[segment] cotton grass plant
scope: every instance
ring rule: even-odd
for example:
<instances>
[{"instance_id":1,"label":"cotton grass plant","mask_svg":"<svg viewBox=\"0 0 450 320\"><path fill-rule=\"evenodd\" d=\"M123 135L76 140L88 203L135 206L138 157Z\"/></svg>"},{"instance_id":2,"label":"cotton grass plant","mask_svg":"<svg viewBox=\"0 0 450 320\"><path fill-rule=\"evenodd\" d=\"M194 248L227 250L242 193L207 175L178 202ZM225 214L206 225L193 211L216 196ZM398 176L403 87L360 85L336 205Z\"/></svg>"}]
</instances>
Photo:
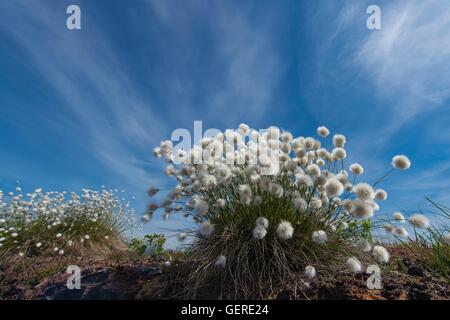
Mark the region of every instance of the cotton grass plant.
<instances>
[{"instance_id":1,"label":"cotton grass plant","mask_svg":"<svg viewBox=\"0 0 450 320\"><path fill-rule=\"evenodd\" d=\"M192 268L187 282L185 294L190 297L195 296L198 287L220 285L223 292L229 296L257 298L270 296L272 289L280 283L291 281L294 273L304 274L305 281L310 281L315 277L332 270L348 268L353 273L363 268L361 262L368 260L382 264L389 262L389 253L381 246L372 247L364 228L379 208L378 202L387 199L387 192L361 180L364 169L359 163L347 164L346 137L341 134L334 134L330 151L321 146L327 142L330 131L322 126L317 129L318 138L308 137L293 137L291 133L271 127L261 133L242 123L237 130L227 130L212 137L205 138L190 150L183 150L173 146L171 141L164 141L154 151L154 155L167 161L166 174L176 179L177 183L160 205L152 204L142 220L149 221L156 210L162 208L166 218L174 214L180 214L193 220L197 227L192 230L180 230L180 240L190 239L188 246ZM410 165L409 159L404 155L393 157L392 168L384 177L391 173L393 169L407 169Z\"/></svg>"},{"instance_id":2,"label":"cotton grass plant","mask_svg":"<svg viewBox=\"0 0 450 320\"><path fill-rule=\"evenodd\" d=\"M83 253L98 254L116 248L122 244L122 237L125 230L134 224L134 211L127 202L117 196L115 191L104 189L100 191L83 190L81 194L62 192L45 192L40 188L29 194L23 194L19 186L16 191L5 194L0 190L0 256L4 258L9 257L19 257L38 255L66 255L72 253Z\"/></svg>"},{"instance_id":3,"label":"cotton grass plant","mask_svg":"<svg viewBox=\"0 0 450 320\"><path fill-rule=\"evenodd\" d=\"M402 237L399 234L395 235L403 248L406 248L413 259L420 263L425 269L434 274L440 275L446 278L450 283L450 227L449 223L450 219L450 209L442 204L439 204L428 198L426 198L436 210L433 213L442 220L437 226L431 225L429 219L421 213L417 213L405 220L410 226L411 232L409 237Z\"/></svg>"}]
</instances>

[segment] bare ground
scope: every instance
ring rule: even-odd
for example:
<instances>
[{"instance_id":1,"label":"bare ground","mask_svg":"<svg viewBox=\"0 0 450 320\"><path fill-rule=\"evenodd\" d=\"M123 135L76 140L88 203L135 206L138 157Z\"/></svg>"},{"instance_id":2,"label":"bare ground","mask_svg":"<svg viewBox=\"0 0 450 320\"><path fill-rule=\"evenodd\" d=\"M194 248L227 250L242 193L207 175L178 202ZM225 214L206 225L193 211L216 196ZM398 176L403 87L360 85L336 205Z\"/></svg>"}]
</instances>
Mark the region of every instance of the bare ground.
<instances>
[{"instance_id":1,"label":"bare ground","mask_svg":"<svg viewBox=\"0 0 450 320\"><path fill-rule=\"evenodd\" d=\"M182 259L175 259L171 266L165 266L162 258L145 259L134 257L111 257L105 258L92 258L70 257L26 258L4 262L0 266L0 299L168 299L182 298L180 292L184 284L183 274L186 264ZM382 288L378 290L368 290L366 283L369 274L354 275L344 270L326 275L319 274L313 281L307 282L301 274L294 275L289 283L275 285L273 290L266 298L271 299L322 299L343 300L356 299L373 300L388 299L399 300L450 299L450 285L447 280L428 273L418 265L406 258L401 258L403 269L395 267L382 272ZM69 265L78 265L82 271L81 289L68 290L66 284L67 278L66 269ZM222 299L235 298L220 291L217 285L198 288L196 299Z\"/></svg>"}]
</instances>

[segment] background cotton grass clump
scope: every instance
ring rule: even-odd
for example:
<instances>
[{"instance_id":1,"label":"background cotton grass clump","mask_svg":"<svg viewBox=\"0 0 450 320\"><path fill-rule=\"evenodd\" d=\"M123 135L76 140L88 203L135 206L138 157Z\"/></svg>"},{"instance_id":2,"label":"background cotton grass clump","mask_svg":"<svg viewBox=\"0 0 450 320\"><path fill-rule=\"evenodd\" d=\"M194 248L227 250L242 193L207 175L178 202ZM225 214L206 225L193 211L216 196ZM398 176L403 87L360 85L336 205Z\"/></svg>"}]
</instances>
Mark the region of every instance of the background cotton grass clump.
<instances>
[{"instance_id":1,"label":"background cotton grass clump","mask_svg":"<svg viewBox=\"0 0 450 320\"><path fill-rule=\"evenodd\" d=\"M23 194L21 188L17 187L16 192L0 193L0 255L4 256L55 255L64 255L70 253L92 252L96 254L109 250L122 244L122 235L124 231L135 224L135 214L129 203L117 196L115 191L105 189L98 191L84 189L81 194L70 192L45 192L40 188L31 193Z\"/></svg>"},{"instance_id":2,"label":"background cotton grass clump","mask_svg":"<svg viewBox=\"0 0 450 320\"><path fill-rule=\"evenodd\" d=\"M195 289L204 285L220 283L224 291L240 297L260 297L270 295L270 291L278 281L288 281L294 272L302 272L307 280L340 266L353 272L357 269L355 262L376 261L382 265L390 260L387 250L380 246L373 248L367 239L361 244L361 239L370 238L369 221L379 209L379 203L387 198L387 191L377 188L383 179L395 169L407 169L411 165L407 156L395 156L392 161L392 168L373 185L365 182L361 176L365 170L360 163L347 164L346 137L337 133L329 140L330 131L323 125L316 130L319 137L293 137L291 133L272 127L260 132L242 123L237 130L227 130L212 137L205 138L190 150L175 149L170 141L164 141L154 150L155 156L167 160L166 174L174 178L177 183L160 205L152 203L143 218L147 222L158 208L162 208L166 217L177 213L191 219L199 226L192 230L179 230L184 239L190 238L189 244L191 264L185 295L195 297ZM324 147L328 142L330 149Z\"/></svg>"}]
</instances>

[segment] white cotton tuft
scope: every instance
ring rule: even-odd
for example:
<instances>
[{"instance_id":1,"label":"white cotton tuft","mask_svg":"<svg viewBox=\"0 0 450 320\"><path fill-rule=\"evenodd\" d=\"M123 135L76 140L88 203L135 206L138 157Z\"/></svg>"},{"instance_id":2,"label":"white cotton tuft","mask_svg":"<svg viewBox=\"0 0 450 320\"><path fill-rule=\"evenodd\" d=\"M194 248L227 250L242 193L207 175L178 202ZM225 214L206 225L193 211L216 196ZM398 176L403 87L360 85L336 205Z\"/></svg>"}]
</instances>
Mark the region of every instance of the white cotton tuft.
<instances>
[{"instance_id":1,"label":"white cotton tuft","mask_svg":"<svg viewBox=\"0 0 450 320\"><path fill-rule=\"evenodd\" d=\"M198 198L197 197L194 201L194 210L196 211L197 215L202 216L207 212L208 208L209 207L207 202L205 200Z\"/></svg>"},{"instance_id":2,"label":"white cotton tuft","mask_svg":"<svg viewBox=\"0 0 450 320\"><path fill-rule=\"evenodd\" d=\"M247 124L243 123L242 122L239 126L239 132L244 133L242 134L247 134L245 133L249 132L250 128Z\"/></svg>"},{"instance_id":3,"label":"white cotton tuft","mask_svg":"<svg viewBox=\"0 0 450 320\"><path fill-rule=\"evenodd\" d=\"M395 229L395 226L391 224L387 224L383 226L385 227L384 228L386 232L391 234L394 233Z\"/></svg>"},{"instance_id":4,"label":"white cotton tuft","mask_svg":"<svg viewBox=\"0 0 450 320\"><path fill-rule=\"evenodd\" d=\"M206 221L201 224L199 231L200 235L205 238L210 238L214 232L214 225L209 222L210 221Z\"/></svg>"},{"instance_id":5,"label":"white cotton tuft","mask_svg":"<svg viewBox=\"0 0 450 320\"><path fill-rule=\"evenodd\" d=\"M322 137L327 137L329 135L330 131L324 126L319 126L317 129L317 134Z\"/></svg>"},{"instance_id":6,"label":"white cotton tuft","mask_svg":"<svg viewBox=\"0 0 450 320\"><path fill-rule=\"evenodd\" d=\"M285 166L287 170L293 172L297 169L298 165L297 161L293 160L289 160L287 161Z\"/></svg>"},{"instance_id":7,"label":"white cotton tuft","mask_svg":"<svg viewBox=\"0 0 450 320\"><path fill-rule=\"evenodd\" d=\"M328 196L339 196L343 193L344 189L344 187L342 183L335 178L331 178L327 180L324 186L324 188Z\"/></svg>"},{"instance_id":8,"label":"white cotton tuft","mask_svg":"<svg viewBox=\"0 0 450 320\"><path fill-rule=\"evenodd\" d=\"M320 176L321 172L321 171L318 165L316 164L311 164L307 166L306 170L308 174L314 177L316 177Z\"/></svg>"},{"instance_id":9,"label":"white cotton tuft","mask_svg":"<svg viewBox=\"0 0 450 320\"><path fill-rule=\"evenodd\" d=\"M291 201L293 201L294 207L296 210L301 211L305 211L307 208L307 201L300 197L296 197Z\"/></svg>"},{"instance_id":10,"label":"white cotton tuft","mask_svg":"<svg viewBox=\"0 0 450 320\"><path fill-rule=\"evenodd\" d=\"M393 215L394 220L398 221L402 223L404 223L406 221L402 213L398 212L395 212Z\"/></svg>"},{"instance_id":11,"label":"white cotton tuft","mask_svg":"<svg viewBox=\"0 0 450 320\"><path fill-rule=\"evenodd\" d=\"M411 165L411 163L408 157L404 155L396 155L398 156L394 156L392 160L392 165L393 167L398 169L405 170L409 169Z\"/></svg>"},{"instance_id":12,"label":"white cotton tuft","mask_svg":"<svg viewBox=\"0 0 450 320\"><path fill-rule=\"evenodd\" d=\"M254 228L253 233L253 237L258 240L260 240L264 239L267 234L267 229L260 225L258 225Z\"/></svg>"},{"instance_id":13,"label":"white cotton tuft","mask_svg":"<svg viewBox=\"0 0 450 320\"><path fill-rule=\"evenodd\" d=\"M382 189L377 189L375 192L375 198L377 198L377 199L382 201L386 200L388 196L386 191Z\"/></svg>"},{"instance_id":14,"label":"white cotton tuft","mask_svg":"<svg viewBox=\"0 0 450 320\"><path fill-rule=\"evenodd\" d=\"M287 240L291 238L292 238L294 230L294 229L289 221L286 221L282 220L279 224L276 231L278 238L283 240Z\"/></svg>"},{"instance_id":15,"label":"white cotton tuft","mask_svg":"<svg viewBox=\"0 0 450 320\"><path fill-rule=\"evenodd\" d=\"M375 196L373 189L371 185L367 183L360 183L355 186L354 187L354 191L358 198L362 200L373 200Z\"/></svg>"},{"instance_id":16,"label":"white cotton tuft","mask_svg":"<svg viewBox=\"0 0 450 320\"><path fill-rule=\"evenodd\" d=\"M314 267L309 265L309 266L306 267L304 273L305 277L309 280L312 280L316 275L316 271Z\"/></svg>"},{"instance_id":17,"label":"white cotton tuft","mask_svg":"<svg viewBox=\"0 0 450 320\"><path fill-rule=\"evenodd\" d=\"M449 245L450 245L450 233L448 233L444 235L443 238L444 242Z\"/></svg>"},{"instance_id":18,"label":"white cotton tuft","mask_svg":"<svg viewBox=\"0 0 450 320\"><path fill-rule=\"evenodd\" d=\"M305 138L304 143L304 147L307 149L312 149L314 146L315 142L314 138L310 137L306 137L308 138Z\"/></svg>"},{"instance_id":19,"label":"white cotton tuft","mask_svg":"<svg viewBox=\"0 0 450 320\"><path fill-rule=\"evenodd\" d=\"M367 239L362 238L358 240L357 240L355 244L356 248L361 251L364 252L370 252L372 248L371 245Z\"/></svg>"},{"instance_id":20,"label":"white cotton tuft","mask_svg":"<svg viewBox=\"0 0 450 320\"><path fill-rule=\"evenodd\" d=\"M226 201L223 199L218 199L216 203L217 207L222 208L222 209L225 208L226 204Z\"/></svg>"},{"instance_id":21,"label":"white cotton tuft","mask_svg":"<svg viewBox=\"0 0 450 320\"><path fill-rule=\"evenodd\" d=\"M259 226L266 228L268 228L269 224L268 218L267 220L265 217L259 217L256 221L256 225Z\"/></svg>"},{"instance_id":22,"label":"white cotton tuft","mask_svg":"<svg viewBox=\"0 0 450 320\"><path fill-rule=\"evenodd\" d=\"M238 189L240 197L240 200L242 204L248 205L251 203L252 197L252 192L250 186L246 184L242 184L244 185L239 185Z\"/></svg>"},{"instance_id":23,"label":"white cotton tuft","mask_svg":"<svg viewBox=\"0 0 450 320\"><path fill-rule=\"evenodd\" d=\"M375 258L378 262L379 263L388 263L389 261L390 255L389 253L384 247L380 246L375 246L373 249L372 253Z\"/></svg>"},{"instance_id":24,"label":"white cotton tuft","mask_svg":"<svg viewBox=\"0 0 450 320\"><path fill-rule=\"evenodd\" d=\"M350 271L355 274L361 273L363 268L362 269L362 265L359 260L354 257L350 257L347 261L347 266Z\"/></svg>"},{"instance_id":25,"label":"white cotton tuft","mask_svg":"<svg viewBox=\"0 0 450 320\"><path fill-rule=\"evenodd\" d=\"M288 143L292 141L293 137L291 133L287 131L286 131L281 134L281 140L286 143Z\"/></svg>"},{"instance_id":26,"label":"white cotton tuft","mask_svg":"<svg viewBox=\"0 0 450 320\"><path fill-rule=\"evenodd\" d=\"M182 242L187 238L187 234L185 233L181 233L178 235L178 239L181 243Z\"/></svg>"},{"instance_id":27,"label":"white cotton tuft","mask_svg":"<svg viewBox=\"0 0 450 320\"><path fill-rule=\"evenodd\" d=\"M221 256L218 256L215 262L215 266L219 267L220 268L224 268L226 264L226 257L223 255L219 255Z\"/></svg>"},{"instance_id":28,"label":"white cotton tuft","mask_svg":"<svg viewBox=\"0 0 450 320\"><path fill-rule=\"evenodd\" d=\"M340 147L337 147L332 150L332 154L333 158L337 160L341 160L345 159L347 155L346 150Z\"/></svg>"},{"instance_id":29,"label":"white cotton tuft","mask_svg":"<svg viewBox=\"0 0 450 320\"><path fill-rule=\"evenodd\" d=\"M333 145L336 147L343 147L346 142L346 137L343 135L341 134L337 134L333 136Z\"/></svg>"},{"instance_id":30,"label":"white cotton tuft","mask_svg":"<svg viewBox=\"0 0 450 320\"><path fill-rule=\"evenodd\" d=\"M317 230L319 231L314 231L312 235L312 239L315 243L322 244L327 242L328 241L328 237L325 231L321 230Z\"/></svg>"},{"instance_id":31,"label":"white cotton tuft","mask_svg":"<svg viewBox=\"0 0 450 320\"><path fill-rule=\"evenodd\" d=\"M416 214L409 218L409 222L413 227L421 229L425 229L429 227L430 226L430 222L428 218L425 216L421 214Z\"/></svg>"},{"instance_id":32,"label":"white cotton tuft","mask_svg":"<svg viewBox=\"0 0 450 320\"><path fill-rule=\"evenodd\" d=\"M350 165L349 169L353 174L357 175L361 175L364 171L363 167L359 164L358 163L354 163Z\"/></svg>"},{"instance_id":33,"label":"white cotton tuft","mask_svg":"<svg viewBox=\"0 0 450 320\"><path fill-rule=\"evenodd\" d=\"M398 236L403 237L408 237L408 233L406 229L402 227L397 227L395 230L395 232Z\"/></svg>"},{"instance_id":34,"label":"white cotton tuft","mask_svg":"<svg viewBox=\"0 0 450 320\"><path fill-rule=\"evenodd\" d=\"M354 217L365 219L372 217L374 209L370 204L365 201L359 199L352 202L352 207L351 212Z\"/></svg>"},{"instance_id":35,"label":"white cotton tuft","mask_svg":"<svg viewBox=\"0 0 450 320\"><path fill-rule=\"evenodd\" d=\"M342 203L343 209L344 207L347 211L351 211L353 207L353 202L349 199L345 199Z\"/></svg>"}]
</instances>

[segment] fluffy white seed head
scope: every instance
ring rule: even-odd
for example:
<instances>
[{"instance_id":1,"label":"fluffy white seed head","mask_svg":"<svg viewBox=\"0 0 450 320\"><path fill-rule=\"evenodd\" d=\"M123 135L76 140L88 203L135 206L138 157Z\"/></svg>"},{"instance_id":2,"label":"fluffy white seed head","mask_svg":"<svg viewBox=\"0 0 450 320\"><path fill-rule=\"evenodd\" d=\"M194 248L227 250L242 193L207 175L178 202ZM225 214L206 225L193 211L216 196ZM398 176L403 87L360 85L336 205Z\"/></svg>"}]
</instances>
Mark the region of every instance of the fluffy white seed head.
<instances>
[{"instance_id":1,"label":"fluffy white seed head","mask_svg":"<svg viewBox=\"0 0 450 320\"><path fill-rule=\"evenodd\" d=\"M202 216L206 213L209 207L207 202L205 200L198 198L197 197L194 201L194 210L196 211L197 215Z\"/></svg>"},{"instance_id":2,"label":"fluffy white seed head","mask_svg":"<svg viewBox=\"0 0 450 320\"><path fill-rule=\"evenodd\" d=\"M405 219L402 213L400 212L395 212L393 215L394 220L398 221L402 223L406 222L405 221Z\"/></svg>"},{"instance_id":3,"label":"fluffy white seed head","mask_svg":"<svg viewBox=\"0 0 450 320\"><path fill-rule=\"evenodd\" d=\"M319 126L317 129L317 134L322 137L327 137L329 135L330 131L324 126Z\"/></svg>"},{"instance_id":4,"label":"fluffy white seed head","mask_svg":"<svg viewBox=\"0 0 450 320\"><path fill-rule=\"evenodd\" d=\"M362 265L358 259L354 257L351 257L347 259L347 267L349 270L351 272L355 274L361 273L363 269L362 266Z\"/></svg>"},{"instance_id":5,"label":"fluffy white seed head","mask_svg":"<svg viewBox=\"0 0 450 320\"><path fill-rule=\"evenodd\" d=\"M352 207L351 212L354 217L365 219L372 217L374 209L369 203L363 200L358 200L352 201Z\"/></svg>"},{"instance_id":6,"label":"fluffy white seed head","mask_svg":"<svg viewBox=\"0 0 450 320\"><path fill-rule=\"evenodd\" d=\"M258 240L260 240L264 239L267 234L267 229L263 226L259 225L255 225L257 226L253 229L253 237Z\"/></svg>"},{"instance_id":7,"label":"fluffy white seed head","mask_svg":"<svg viewBox=\"0 0 450 320\"><path fill-rule=\"evenodd\" d=\"M304 141L304 147L307 149L312 149L314 146L315 142L314 138L311 137L307 137Z\"/></svg>"},{"instance_id":8,"label":"fluffy white seed head","mask_svg":"<svg viewBox=\"0 0 450 320\"><path fill-rule=\"evenodd\" d=\"M345 199L342 203L343 208L347 210L347 211L351 211L353 207L353 202L349 199Z\"/></svg>"},{"instance_id":9,"label":"fluffy white seed head","mask_svg":"<svg viewBox=\"0 0 450 320\"><path fill-rule=\"evenodd\" d=\"M357 240L355 244L356 248L361 251L364 252L370 252L372 248L371 245L367 239L362 238L358 240Z\"/></svg>"},{"instance_id":10,"label":"fluffy white seed head","mask_svg":"<svg viewBox=\"0 0 450 320\"><path fill-rule=\"evenodd\" d=\"M307 208L307 204L306 200L300 197L295 197L293 200L294 208L299 211L305 211Z\"/></svg>"},{"instance_id":11,"label":"fluffy white seed head","mask_svg":"<svg viewBox=\"0 0 450 320\"><path fill-rule=\"evenodd\" d=\"M406 170L410 168L411 164L411 163L408 157L404 155L397 155L393 157L392 162L392 166L397 169Z\"/></svg>"},{"instance_id":12,"label":"fluffy white seed head","mask_svg":"<svg viewBox=\"0 0 450 320\"><path fill-rule=\"evenodd\" d=\"M395 232L398 236L403 237L405 237L405 239L408 235L408 233L406 229L402 227L397 227L395 230Z\"/></svg>"},{"instance_id":13,"label":"fluffy white seed head","mask_svg":"<svg viewBox=\"0 0 450 320\"><path fill-rule=\"evenodd\" d=\"M316 275L316 271L314 267L309 265L309 266L306 267L304 273L305 277L309 280L312 280Z\"/></svg>"},{"instance_id":14,"label":"fluffy white seed head","mask_svg":"<svg viewBox=\"0 0 450 320\"><path fill-rule=\"evenodd\" d=\"M382 201L386 200L388 196L386 191L382 189L377 189L375 192L375 198Z\"/></svg>"},{"instance_id":15,"label":"fluffy white seed head","mask_svg":"<svg viewBox=\"0 0 450 320\"><path fill-rule=\"evenodd\" d=\"M355 186L354 187L354 191L358 198L362 200L373 200L375 196L372 186L367 183L360 183Z\"/></svg>"},{"instance_id":16,"label":"fluffy white seed head","mask_svg":"<svg viewBox=\"0 0 450 320\"><path fill-rule=\"evenodd\" d=\"M226 201L223 199L218 199L216 203L218 205L216 206L223 209L224 207L225 209L226 204Z\"/></svg>"},{"instance_id":17,"label":"fluffy white seed head","mask_svg":"<svg viewBox=\"0 0 450 320\"><path fill-rule=\"evenodd\" d=\"M328 195L329 196L339 196L343 193L344 189L344 188L343 184L337 179L335 178L331 178L327 180L324 186L324 189Z\"/></svg>"},{"instance_id":18,"label":"fluffy white seed head","mask_svg":"<svg viewBox=\"0 0 450 320\"><path fill-rule=\"evenodd\" d=\"M281 140L286 143L288 143L292 141L293 137L291 133L287 131L286 131L281 134Z\"/></svg>"},{"instance_id":19,"label":"fluffy white seed head","mask_svg":"<svg viewBox=\"0 0 450 320\"><path fill-rule=\"evenodd\" d=\"M333 145L336 147L343 147L346 141L346 137L344 135L340 134L337 134L333 136Z\"/></svg>"},{"instance_id":20,"label":"fluffy white seed head","mask_svg":"<svg viewBox=\"0 0 450 320\"><path fill-rule=\"evenodd\" d=\"M316 164L310 164L306 169L307 173L312 176L315 177L316 177L320 176L321 172L321 171L318 165Z\"/></svg>"},{"instance_id":21,"label":"fluffy white seed head","mask_svg":"<svg viewBox=\"0 0 450 320\"><path fill-rule=\"evenodd\" d=\"M182 242L187 238L187 233L181 233L178 235L178 239L181 243Z\"/></svg>"},{"instance_id":22,"label":"fluffy white seed head","mask_svg":"<svg viewBox=\"0 0 450 320\"><path fill-rule=\"evenodd\" d=\"M342 160L346 158L347 154L345 149L340 147L337 147L332 150L332 155L334 159L338 160Z\"/></svg>"},{"instance_id":23,"label":"fluffy white seed head","mask_svg":"<svg viewBox=\"0 0 450 320\"><path fill-rule=\"evenodd\" d=\"M279 223L279 224L276 231L278 238L282 240L286 240L291 239L293 235L294 229L289 221L284 221L284 220Z\"/></svg>"},{"instance_id":24,"label":"fluffy white seed head","mask_svg":"<svg viewBox=\"0 0 450 320\"><path fill-rule=\"evenodd\" d=\"M199 232L201 236L205 238L209 238L213 235L214 231L214 225L209 222L210 221L204 221L200 227Z\"/></svg>"},{"instance_id":25,"label":"fluffy white seed head","mask_svg":"<svg viewBox=\"0 0 450 320\"><path fill-rule=\"evenodd\" d=\"M380 246L375 246L373 249L372 253L374 257L378 262L379 263L388 263L389 261L390 255L389 253L384 247Z\"/></svg>"},{"instance_id":26,"label":"fluffy white seed head","mask_svg":"<svg viewBox=\"0 0 450 320\"><path fill-rule=\"evenodd\" d=\"M386 232L390 234L394 233L395 229L395 226L391 224L387 224L383 226Z\"/></svg>"},{"instance_id":27,"label":"fluffy white seed head","mask_svg":"<svg viewBox=\"0 0 450 320\"><path fill-rule=\"evenodd\" d=\"M289 160L287 161L285 166L287 170L293 172L297 169L298 165L297 161L293 160Z\"/></svg>"},{"instance_id":28,"label":"fluffy white seed head","mask_svg":"<svg viewBox=\"0 0 450 320\"><path fill-rule=\"evenodd\" d=\"M242 122L239 126L239 132L243 133L241 134L247 134L245 133L249 132L250 128L247 124L243 123Z\"/></svg>"},{"instance_id":29,"label":"fluffy white seed head","mask_svg":"<svg viewBox=\"0 0 450 320\"><path fill-rule=\"evenodd\" d=\"M425 229L429 227L430 226L430 222L428 218L425 216L421 214L416 214L412 216L411 216L408 221L413 227L421 229Z\"/></svg>"},{"instance_id":30,"label":"fluffy white seed head","mask_svg":"<svg viewBox=\"0 0 450 320\"><path fill-rule=\"evenodd\" d=\"M317 230L319 231L314 231L312 235L312 239L315 243L322 244L327 242L328 241L328 237L325 231L321 230Z\"/></svg>"},{"instance_id":31,"label":"fluffy white seed head","mask_svg":"<svg viewBox=\"0 0 450 320\"><path fill-rule=\"evenodd\" d=\"M219 267L220 268L224 268L226 264L226 257L223 255L219 255L221 256L218 256L215 262L215 266Z\"/></svg>"},{"instance_id":32,"label":"fluffy white seed head","mask_svg":"<svg viewBox=\"0 0 450 320\"><path fill-rule=\"evenodd\" d=\"M269 224L268 218L267 220L265 217L259 217L256 221L256 225L259 226L263 227L264 228L268 228Z\"/></svg>"},{"instance_id":33,"label":"fluffy white seed head","mask_svg":"<svg viewBox=\"0 0 450 320\"><path fill-rule=\"evenodd\" d=\"M354 163L350 165L349 169L353 174L357 175L361 175L364 171L363 167L358 163Z\"/></svg>"},{"instance_id":34,"label":"fluffy white seed head","mask_svg":"<svg viewBox=\"0 0 450 320\"><path fill-rule=\"evenodd\" d=\"M450 245L450 233L446 233L443 237L443 240L446 244Z\"/></svg>"}]
</instances>

